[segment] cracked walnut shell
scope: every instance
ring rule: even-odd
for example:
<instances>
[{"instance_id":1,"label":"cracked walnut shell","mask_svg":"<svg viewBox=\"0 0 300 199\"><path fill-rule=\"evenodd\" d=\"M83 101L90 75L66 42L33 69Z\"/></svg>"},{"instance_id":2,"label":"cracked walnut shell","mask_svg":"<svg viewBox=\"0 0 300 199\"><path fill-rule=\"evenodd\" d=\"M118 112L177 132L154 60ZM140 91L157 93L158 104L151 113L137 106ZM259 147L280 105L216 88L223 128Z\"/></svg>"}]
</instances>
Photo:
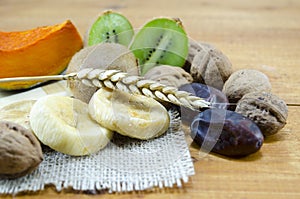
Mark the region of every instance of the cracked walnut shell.
<instances>
[{"instance_id":1,"label":"cracked walnut shell","mask_svg":"<svg viewBox=\"0 0 300 199\"><path fill-rule=\"evenodd\" d=\"M269 136L277 133L281 129L285 126L288 114L288 109L286 103L276 95L266 92L255 92L249 93L244 95L242 99L237 103L236 112L241 114L247 117L256 123L257 125L265 136Z\"/></svg>"},{"instance_id":2,"label":"cracked walnut shell","mask_svg":"<svg viewBox=\"0 0 300 199\"><path fill-rule=\"evenodd\" d=\"M225 81L228 79L232 72L231 62L229 60L222 52L211 45L202 45L202 49L197 52L194 57L191 65L190 72L194 80L194 82L197 82L202 83L220 90L222 90Z\"/></svg>"}]
</instances>

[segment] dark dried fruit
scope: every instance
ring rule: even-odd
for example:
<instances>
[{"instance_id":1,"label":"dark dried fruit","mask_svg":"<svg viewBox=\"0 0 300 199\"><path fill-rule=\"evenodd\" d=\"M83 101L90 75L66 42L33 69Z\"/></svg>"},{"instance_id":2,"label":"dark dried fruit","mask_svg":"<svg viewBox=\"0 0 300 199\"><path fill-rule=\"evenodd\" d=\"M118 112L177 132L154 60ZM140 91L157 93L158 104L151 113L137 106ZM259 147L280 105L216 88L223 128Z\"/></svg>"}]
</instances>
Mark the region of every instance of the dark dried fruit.
<instances>
[{"instance_id":1,"label":"dark dried fruit","mask_svg":"<svg viewBox=\"0 0 300 199\"><path fill-rule=\"evenodd\" d=\"M193 139L195 143L199 144L205 151L209 152L211 151L220 154L228 156L245 156L254 153L260 149L263 143L264 139L263 135L257 125L249 119L235 112L227 110L221 109L208 109L197 116L191 125L191 134Z\"/></svg>"},{"instance_id":2,"label":"dark dried fruit","mask_svg":"<svg viewBox=\"0 0 300 199\"><path fill-rule=\"evenodd\" d=\"M190 84L186 84L179 87L179 90L188 92L196 96L204 99L207 101L211 102L212 106L212 107L222 109L227 109L228 104L228 100L225 94L223 93L219 90L209 86L203 84L197 83L192 83ZM189 125L193 120L195 116L199 114L199 112L198 111L194 111L190 109L183 107L181 107L181 118L183 123Z\"/></svg>"}]
</instances>

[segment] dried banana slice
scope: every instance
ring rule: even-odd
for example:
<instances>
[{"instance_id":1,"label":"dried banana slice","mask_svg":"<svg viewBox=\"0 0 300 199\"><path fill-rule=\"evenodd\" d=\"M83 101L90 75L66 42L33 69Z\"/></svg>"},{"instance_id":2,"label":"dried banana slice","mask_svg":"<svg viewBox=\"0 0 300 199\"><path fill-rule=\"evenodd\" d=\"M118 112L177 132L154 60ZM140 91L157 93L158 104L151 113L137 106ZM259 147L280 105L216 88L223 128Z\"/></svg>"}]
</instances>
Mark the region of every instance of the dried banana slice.
<instances>
[{"instance_id":1,"label":"dried banana slice","mask_svg":"<svg viewBox=\"0 0 300 199\"><path fill-rule=\"evenodd\" d=\"M42 143L59 152L75 156L88 155L98 151L106 146L109 142L113 134L113 132L101 126L93 120L90 117L88 113L88 105L80 100L64 96L48 96L38 99L32 108L30 114L30 124L34 133Z\"/></svg>"},{"instance_id":2,"label":"dried banana slice","mask_svg":"<svg viewBox=\"0 0 300 199\"><path fill-rule=\"evenodd\" d=\"M119 90L114 90L114 91L104 88L97 91L92 97L89 103L89 112L92 118L98 122L103 126L107 128L117 132L123 135L144 140L150 139L161 135L166 132L169 126L170 122L170 118L168 113L164 106L155 100L151 98L140 95L130 94L124 92Z\"/></svg>"},{"instance_id":3,"label":"dried banana slice","mask_svg":"<svg viewBox=\"0 0 300 199\"><path fill-rule=\"evenodd\" d=\"M16 123L20 125L29 130L31 130L30 124L29 121L29 117L30 111L36 100L24 100L20 101L14 102L5 106L0 109L0 121L8 121Z\"/></svg>"}]
</instances>

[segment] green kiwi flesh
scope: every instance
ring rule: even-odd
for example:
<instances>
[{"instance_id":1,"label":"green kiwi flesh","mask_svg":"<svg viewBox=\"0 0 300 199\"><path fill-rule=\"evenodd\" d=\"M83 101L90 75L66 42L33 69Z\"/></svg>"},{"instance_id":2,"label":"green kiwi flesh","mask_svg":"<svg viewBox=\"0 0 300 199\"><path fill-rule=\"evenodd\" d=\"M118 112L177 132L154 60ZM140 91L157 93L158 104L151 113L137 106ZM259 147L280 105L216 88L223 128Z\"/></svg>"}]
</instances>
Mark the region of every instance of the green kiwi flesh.
<instances>
[{"instance_id":1,"label":"green kiwi flesh","mask_svg":"<svg viewBox=\"0 0 300 199\"><path fill-rule=\"evenodd\" d=\"M162 18L158 18L149 22L138 31L134 38L130 48L138 60L139 62L141 75L143 75L150 69L158 65L169 65L182 67L186 60L188 53L188 38L186 33L184 30L180 21L176 19Z\"/></svg>"},{"instance_id":2,"label":"green kiwi flesh","mask_svg":"<svg viewBox=\"0 0 300 199\"><path fill-rule=\"evenodd\" d=\"M134 34L134 32L131 23L122 15L118 13L110 11L107 11L97 18L97 19L92 25L88 33L87 44L89 46L104 42L111 43L117 43L121 44L125 46L128 46L131 41Z\"/></svg>"}]
</instances>

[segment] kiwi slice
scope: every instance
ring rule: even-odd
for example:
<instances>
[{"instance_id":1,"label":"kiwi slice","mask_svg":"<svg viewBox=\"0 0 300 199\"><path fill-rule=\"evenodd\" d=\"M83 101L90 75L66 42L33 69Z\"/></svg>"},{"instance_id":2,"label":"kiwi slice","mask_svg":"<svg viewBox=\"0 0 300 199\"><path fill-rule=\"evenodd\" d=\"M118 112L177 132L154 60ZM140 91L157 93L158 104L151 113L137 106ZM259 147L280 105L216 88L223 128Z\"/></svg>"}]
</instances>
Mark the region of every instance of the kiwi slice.
<instances>
[{"instance_id":1,"label":"kiwi slice","mask_svg":"<svg viewBox=\"0 0 300 199\"><path fill-rule=\"evenodd\" d=\"M125 46L128 46L131 41L134 34L134 32L131 24L127 19L127 18L120 14L115 12L110 11L106 11L100 16L97 19L92 25L89 31L88 30L87 41L87 45L90 46L103 42L113 43L117 43L121 44Z\"/></svg>"},{"instance_id":2,"label":"kiwi slice","mask_svg":"<svg viewBox=\"0 0 300 199\"><path fill-rule=\"evenodd\" d=\"M187 35L183 28L181 21L178 19L161 18L157 18L145 24L138 32L135 36L130 48L138 60L140 65L141 75L143 75L150 69L158 65L169 65L182 67L184 64L188 54L188 40Z\"/></svg>"}]
</instances>

